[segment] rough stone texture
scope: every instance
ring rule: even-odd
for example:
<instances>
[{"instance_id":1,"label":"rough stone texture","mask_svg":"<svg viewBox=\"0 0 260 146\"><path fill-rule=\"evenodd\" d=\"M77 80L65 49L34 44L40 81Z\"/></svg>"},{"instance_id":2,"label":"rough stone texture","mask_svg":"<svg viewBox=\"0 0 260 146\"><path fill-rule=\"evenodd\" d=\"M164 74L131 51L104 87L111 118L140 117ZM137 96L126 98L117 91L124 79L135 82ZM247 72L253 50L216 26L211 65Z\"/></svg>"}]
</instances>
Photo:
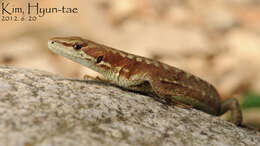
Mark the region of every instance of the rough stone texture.
<instances>
[{"instance_id":1,"label":"rough stone texture","mask_svg":"<svg viewBox=\"0 0 260 146\"><path fill-rule=\"evenodd\" d=\"M0 67L0 146L59 146L112 145L150 145L217 145L249 145L251 146L260 144L260 133L255 131L244 128L237 127L231 123L221 120L217 117L212 116L194 109L184 109L177 107L169 107L158 102L150 97L123 90L117 87L94 81L84 81L69 79L62 79L61 77L40 71L4 67Z\"/></svg>"}]
</instances>

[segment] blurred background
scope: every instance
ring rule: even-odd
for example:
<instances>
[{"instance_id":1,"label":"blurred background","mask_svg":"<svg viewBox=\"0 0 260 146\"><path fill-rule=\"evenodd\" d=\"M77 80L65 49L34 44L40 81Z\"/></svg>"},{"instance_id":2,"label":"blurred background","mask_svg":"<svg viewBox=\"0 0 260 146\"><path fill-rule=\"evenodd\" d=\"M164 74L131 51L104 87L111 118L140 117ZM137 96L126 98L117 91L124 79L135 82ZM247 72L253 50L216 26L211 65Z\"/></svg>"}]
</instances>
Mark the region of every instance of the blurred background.
<instances>
[{"instance_id":1,"label":"blurred background","mask_svg":"<svg viewBox=\"0 0 260 146\"><path fill-rule=\"evenodd\" d=\"M77 8L77 13L47 13L42 17L36 14L36 8L32 9L32 13L29 16L26 11L29 1L31 5L36 5L38 1L19 0L20 1L10 0L1 0L0 43L0 66L11 66L42 70L68 77L73 77L82 79L85 74L93 76L100 75L86 68L49 51L47 44L49 38L57 36L79 36L99 42L115 48L135 54L155 59L177 67L192 73L213 84L218 90L222 99L232 96L237 98L240 102L243 110L244 124L260 129L260 0L254 0L166 0L77 0L73 1L69 0L46 0L38 2L38 7L46 10L50 8L73 8ZM5 11L11 11L13 8L21 8L25 10L25 14L15 13L9 14Z\"/></svg>"}]
</instances>

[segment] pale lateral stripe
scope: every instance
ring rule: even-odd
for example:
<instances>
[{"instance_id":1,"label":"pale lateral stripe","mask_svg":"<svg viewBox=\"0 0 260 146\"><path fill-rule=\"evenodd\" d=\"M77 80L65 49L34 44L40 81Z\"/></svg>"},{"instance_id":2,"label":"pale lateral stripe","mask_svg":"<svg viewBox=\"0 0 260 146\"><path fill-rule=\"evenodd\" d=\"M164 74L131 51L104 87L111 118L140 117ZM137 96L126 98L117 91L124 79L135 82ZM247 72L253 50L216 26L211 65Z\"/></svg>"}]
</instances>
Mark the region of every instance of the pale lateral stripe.
<instances>
[{"instance_id":1,"label":"pale lateral stripe","mask_svg":"<svg viewBox=\"0 0 260 146\"><path fill-rule=\"evenodd\" d=\"M123 68L123 71L128 73L129 71L130 73L129 69Z\"/></svg>"},{"instance_id":2,"label":"pale lateral stripe","mask_svg":"<svg viewBox=\"0 0 260 146\"><path fill-rule=\"evenodd\" d=\"M116 54L118 51L111 49L110 51L114 54Z\"/></svg>"},{"instance_id":3,"label":"pale lateral stripe","mask_svg":"<svg viewBox=\"0 0 260 146\"><path fill-rule=\"evenodd\" d=\"M155 61L151 62L157 67L159 67L159 63Z\"/></svg>"},{"instance_id":4,"label":"pale lateral stripe","mask_svg":"<svg viewBox=\"0 0 260 146\"><path fill-rule=\"evenodd\" d=\"M110 68L111 68L111 64L107 63L108 62L100 61L102 62L98 63L98 65L104 65Z\"/></svg>"},{"instance_id":5,"label":"pale lateral stripe","mask_svg":"<svg viewBox=\"0 0 260 146\"><path fill-rule=\"evenodd\" d=\"M121 52L119 52L120 56L125 57L126 57L126 54Z\"/></svg>"},{"instance_id":6,"label":"pale lateral stripe","mask_svg":"<svg viewBox=\"0 0 260 146\"><path fill-rule=\"evenodd\" d=\"M148 65L152 63L153 62L147 59L145 59L146 64L148 64Z\"/></svg>"},{"instance_id":7,"label":"pale lateral stripe","mask_svg":"<svg viewBox=\"0 0 260 146\"><path fill-rule=\"evenodd\" d=\"M165 64L162 64L163 68L167 70L169 69L169 66Z\"/></svg>"},{"instance_id":8,"label":"pale lateral stripe","mask_svg":"<svg viewBox=\"0 0 260 146\"><path fill-rule=\"evenodd\" d=\"M138 57L136 59L137 62L142 62L142 58Z\"/></svg>"},{"instance_id":9,"label":"pale lateral stripe","mask_svg":"<svg viewBox=\"0 0 260 146\"><path fill-rule=\"evenodd\" d=\"M135 57L133 55L129 54L126 56L130 59L133 59Z\"/></svg>"},{"instance_id":10,"label":"pale lateral stripe","mask_svg":"<svg viewBox=\"0 0 260 146\"><path fill-rule=\"evenodd\" d=\"M186 72L185 75L188 79L189 78L192 76L190 73Z\"/></svg>"}]
</instances>

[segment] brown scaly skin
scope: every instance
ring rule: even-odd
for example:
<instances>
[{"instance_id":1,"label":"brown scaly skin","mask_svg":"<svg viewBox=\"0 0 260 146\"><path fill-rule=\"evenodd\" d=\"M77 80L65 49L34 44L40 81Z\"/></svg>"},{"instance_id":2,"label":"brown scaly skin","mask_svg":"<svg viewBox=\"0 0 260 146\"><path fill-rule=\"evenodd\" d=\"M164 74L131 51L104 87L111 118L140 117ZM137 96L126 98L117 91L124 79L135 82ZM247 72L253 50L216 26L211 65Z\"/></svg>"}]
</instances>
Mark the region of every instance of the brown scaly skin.
<instances>
[{"instance_id":1,"label":"brown scaly skin","mask_svg":"<svg viewBox=\"0 0 260 146\"><path fill-rule=\"evenodd\" d=\"M49 48L54 52L94 70L104 75L108 80L117 85L131 90L151 94L155 94L162 99L171 101L193 107L213 115L220 115L231 109L231 120L234 124L239 125L242 123L242 115L238 101L234 98L229 98L222 102L220 100L219 94L213 86L205 81L189 73L183 71L179 69L157 61L147 58L131 54L96 43L95 42L78 37L57 37L51 39L48 43Z\"/></svg>"}]
</instances>

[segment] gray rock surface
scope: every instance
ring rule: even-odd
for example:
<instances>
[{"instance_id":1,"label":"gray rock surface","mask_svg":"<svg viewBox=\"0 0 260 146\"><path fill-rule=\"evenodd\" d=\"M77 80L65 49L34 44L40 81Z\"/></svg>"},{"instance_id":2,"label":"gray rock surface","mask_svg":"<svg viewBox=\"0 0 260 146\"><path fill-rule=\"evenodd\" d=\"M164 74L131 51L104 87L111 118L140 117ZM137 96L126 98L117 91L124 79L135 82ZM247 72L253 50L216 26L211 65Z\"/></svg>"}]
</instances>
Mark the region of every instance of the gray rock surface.
<instances>
[{"instance_id":1,"label":"gray rock surface","mask_svg":"<svg viewBox=\"0 0 260 146\"><path fill-rule=\"evenodd\" d=\"M121 89L110 85L95 81L83 81L63 78L49 73L35 70L29 70L18 68L0 67L0 146L79 146L120 145L124 146L131 145L179 145L234 145L238 146L243 145L260 145L260 133L249 129L238 127L217 117L212 116L194 109L183 109L179 107L170 107L156 101L150 97L127 91Z\"/></svg>"}]
</instances>

